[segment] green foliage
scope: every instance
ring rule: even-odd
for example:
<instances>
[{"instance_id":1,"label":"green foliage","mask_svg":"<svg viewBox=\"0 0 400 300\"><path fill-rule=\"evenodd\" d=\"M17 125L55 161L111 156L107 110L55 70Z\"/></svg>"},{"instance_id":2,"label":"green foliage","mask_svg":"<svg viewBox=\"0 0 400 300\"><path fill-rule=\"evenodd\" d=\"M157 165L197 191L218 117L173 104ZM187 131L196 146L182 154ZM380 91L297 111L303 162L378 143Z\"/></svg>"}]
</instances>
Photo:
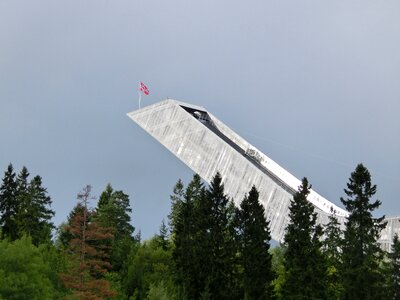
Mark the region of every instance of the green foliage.
<instances>
[{"instance_id":1,"label":"green foliage","mask_svg":"<svg viewBox=\"0 0 400 300\"><path fill-rule=\"evenodd\" d=\"M41 253L39 249L33 245L29 237L23 236L20 240L16 240L12 242L6 240L0 241L0 297L10 300L15 299L54 299L56 294L52 282L51 277L52 271L48 262L48 257Z\"/></svg>"},{"instance_id":2,"label":"green foliage","mask_svg":"<svg viewBox=\"0 0 400 300\"><path fill-rule=\"evenodd\" d=\"M157 242L158 240L159 245L163 250L167 250L169 246L169 242L168 229L165 223L164 218L160 226L159 233L160 234L156 235Z\"/></svg>"},{"instance_id":3,"label":"green foliage","mask_svg":"<svg viewBox=\"0 0 400 300\"><path fill-rule=\"evenodd\" d=\"M240 208L237 214L237 219L239 230L239 237L241 257L241 265L243 269L243 281L245 294L248 299L271 299L273 295L272 281L275 277L272 271L272 258L269 252L271 236L270 237L269 223L265 217L265 210L258 200L259 196L257 189L253 186L251 190L241 203Z\"/></svg>"},{"instance_id":4,"label":"green foliage","mask_svg":"<svg viewBox=\"0 0 400 300\"><path fill-rule=\"evenodd\" d=\"M396 234L393 240L393 243L391 249L391 253L388 254L389 259L388 274L388 286L389 292L388 299L400 299L400 241L398 235Z\"/></svg>"},{"instance_id":5,"label":"green foliage","mask_svg":"<svg viewBox=\"0 0 400 300\"><path fill-rule=\"evenodd\" d=\"M49 266L50 270L47 275L51 282L53 287L55 288L55 292L54 299L60 299L64 297L67 292L61 279L59 274L67 270L67 258L62 251L59 251L54 245L49 243L45 243L38 246L39 251L46 262Z\"/></svg>"},{"instance_id":6,"label":"green foliage","mask_svg":"<svg viewBox=\"0 0 400 300\"><path fill-rule=\"evenodd\" d=\"M369 171L360 163L351 175L347 184L347 189L344 190L347 198L340 198L343 204L350 214L347 220L343 246L341 277L343 283L345 299L376 299L381 298L385 294L382 288L384 280L379 263L383 256L383 254L377 243L380 232L387 224L382 222L384 217L378 218L372 218L372 212L380 206L381 202L377 200L371 203L370 199L376 192L376 185L372 185Z\"/></svg>"},{"instance_id":7,"label":"green foliage","mask_svg":"<svg viewBox=\"0 0 400 300\"><path fill-rule=\"evenodd\" d=\"M174 244L173 253L173 258L176 270L175 275L178 284L182 286L186 294L189 299L198 299L205 287L210 273L210 262L211 250L209 246L209 232L207 231L209 224L209 219L211 214L210 207L205 196L205 190L200 178L197 174L193 178L186 189L183 199L176 200L172 205L173 215L172 221L173 227L172 235Z\"/></svg>"},{"instance_id":8,"label":"green foliage","mask_svg":"<svg viewBox=\"0 0 400 300\"><path fill-rule=\"evenodd\" d=\"M132 252L127 261L128 267L128 271L127 276L124 281L125 293L129 296L135 295L136 299L145 299L147 296L152 286L153 288L153 295L161 289L168 295L173 295L175 289L172 278L172 267L171 250L164 250L159 244L156 237L155 237L149 241L145 242L136 249L132 249Z\"/></svg>"},{"instance_id":9,"label":"green foliage","mask_svg":"<svg viewBox=\"0 0 400 300\"><path fill-rule=\"evenodd\" d=\"M117 240L123 237L132 236L134 229L130 222L131 222L130 213L131 215L132 210L130 206L129 196L122 191L114 191L111 185L108 184L99 199L98 205L96 210L97 214L96 219L102 226L114 228L115 232L115 239Z\"/></svg>"},{"instance_id":10,"label":"green foliage","mask_svg":"<svg viewBox=\"0 0 400 300\"><path fill-rule=\"evenodd\" d=\"M311 187L308 183L307 179L303 178L302 183L290 204L289 222L284 239L286 248L284 264L285 268L285 281L282 287L283 299L326 299L326 264L320 250L321 246L320 238L322 234L322 226L316 225L317 215L314 211L313 205L306 200Z\"/></svg>"},{"instance_id":11,"label":"green foliage","mask_svg":"<svg viewBox=\"0 0 400 300\"><path fill-rule=\"evenodd\" d=\"M16 199L16 193L17 185L15 177L16 175L13 168L12 164L9 164L7 169L5 172L0 189L0 215L1 237L2 239L7 238L14 240L18 238L18 233L16 223L17 222L16 217L18 211L18 207Z\"/></svg>"},{"instance_id":12,"label":"green foliage","mask_svg":"<svg viewBox=\"0 0 400 300\"><path fill-rule=\"evenodd\" d=\"M285 249L284 245L280 245L270 249L270 251L272 258L272 270L273 272L276 276L272 284L274 288L274 294L277 299L282 299L282 287L285 281L285 276L284 257Z\"/></svg>"},{"instance_id":13,"label":"green foliage","mask_svg":"<svg viewBox=\"0 0 400 300\"><path fill-rule=\"evenodd\" d=\"M173 189L173 193L170 197L171 201L171 211L169 215L168 214L169 224L173 232L177 224L176 223L178 219L180 212L181 207L183 202L184 202L184 196L185 192L183 183L180 178L177 183L175 185Z\"/></svg>"},{"instance_id":14,"label":"green foliage","mask_svg":"<svg viewBox=\"0 0 400 300\"><path fill-rule=\"evenodd\" d=\"M166 287L165 286L163 281L160 282L156 284L150 284L150 286L148 294L146 299L151 300L172 300L171 296L170 296Z\"/></svg>"},{"instance_id":15,"label":"green foliage","mask_svg":"<svg viewBox=\"0 0 400 300\"><path fill-rule=\"evenodd\" d=\"M178 189L174 190L176 198L173 203L172 234L174 244L173 253L176 282L182 287L187 299L198 299L208 297L212 299L234 299L239 294L238 290L240 286L237 274L237 245L235 241L234 215L235 211L233 204L225 195L221 177L218 173L213 179L209 189L205 190L199 175L194 175L193 180L188 184L182 199L182 185L178 182Z\"/></svg>"},{"instance_id":16,"label":"green foliage","mask_svg":"<svg viewBox=\"0 0 400 300\"><path fill-rule=\"evenodd\" d=\"M42 178L37 175L30 182L27 188L26 194L22 193L23 196L20 202L21 208L19 216L19 223L20 231L31 236L34 244L38 245L41 243L49 243L51 238L51 232L54 227L53 223L50 221L54 215L54 211L49 208L52 202L50 197L47 194L47 189L42 186Z\"/></svg>"},{"instance_id":17,"label":"green foliage","mask_svg":"<svg viewBox=\"0 0 400 300\"><path fill-rule=\"evenodd\" d=\"M237 261L237 245L235 241L234 220L234 216L233 203L229 201L224 192L224 185L223 185L221 176L218 172L212 180L210 185L206 193L206 201L211 205L211 212L209 220L209 229L207 230L210 234L210 239L209 246L212 254L208 263L211 264L211 271L209 279L209 289L212 299L232 299L237 298L240 294L236 271Z\"/></svg>"},{"instance_id":18,"label":"green foliage","mask_svg":"<svg viewBox=\"0 0 400 300\"><path fill-rule=\"evenodd\" d=\"M113 233L115 239L106 241L103 247L108 248L109 262L113 266L113 270L118 272L122 271L124 263L126 260L135 241L132 235L134 231L134 228L131 224L131 220L130 215L132 211L130 207L129 196L122 191L114 191L110 183L108 184L99 199L94 220L101 226L105 228L109 228Z\"/></svg>"},{"instance_id":19,"label":"green foliage","mask_svg":"<svg viewBox=\"0 0 400 300\"><path fill-rule=\"evenodd\" d=\"M341 266L342 240L342 231L339 223L335 215L333 213L329 218L329 222L325 226L325 238L322 247L322 251L326 258L328 267L327 272L327 299L340 299L343 292L343 287L341 283L341 279L339 271Z\"/></svg>"},{"instance_id":20,"label":"green foliage","mask_svg":"<svg viewBox=\"0 0 400 300\"><path fill-rule=\"evenodd\" d=\"M54 216L54 212L49 208L51 204L51 198L47 195L47 191L42 185L42 181L41 177L37 175L28 183L29 172L24 166L14 181L15 176L12 165L10 163L3 179L3 183L0 189L0 224L2 231L2 238L7 237L12 241L20 237L24 234L31 236L34 244L38 245L45 242L49 243L51 238L51 232L54 227L50 220Z\"/></svg>"}]
</instances>

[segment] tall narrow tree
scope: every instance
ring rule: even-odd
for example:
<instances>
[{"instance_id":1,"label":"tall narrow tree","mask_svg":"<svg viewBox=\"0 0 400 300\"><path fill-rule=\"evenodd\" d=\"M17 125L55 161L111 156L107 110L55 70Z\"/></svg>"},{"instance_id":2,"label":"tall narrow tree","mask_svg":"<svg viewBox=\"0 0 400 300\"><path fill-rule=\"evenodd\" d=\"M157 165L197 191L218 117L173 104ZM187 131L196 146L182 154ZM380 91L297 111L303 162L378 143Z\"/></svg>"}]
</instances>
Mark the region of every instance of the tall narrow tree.
<instances>
[{"instance_id":1,"label":"tall narrow tree","mask_svg":"<svg viewBox=\"0 0 400 300\"><path fill-rule=\"evenodd\" d=\"M173 232L176 225L177 220L182 204L184 201L184 196L185 192L184 185L181 179L179 179L177 183L175 185L173 189L173 193L170 197L171 201L171 211L168 216L170 229Z\"/></svg>"},{"instance_id":2,"label":"tall narrow tree","mask_svg":"<svg viewBox=\"0 0 400 300\"><path fill-rule=\"evenodd\" d=\"M209 231L210 235L210 247L212 254L210 262L211 270L209 288L210 293L213 299L233 299L237 297L238 290L236 273L237 257L236 259L237 247L235 241L234 233L232 224L234 216L233 211L233 205L225 194L221 176L218 172L212 180L206 194L207 201L210 205L211 210Z\"/></svg>"},{"instance_id":3,"label":"tall narrow tree","mask_svg":"<svg viewBox=\"0 0 400 300\"><path fill-rule=\"evenodd\" d=\"M333 213L331 209L332 215L329 216L329 222L325 226L325 233L324 231L325 238L323 241L322 251L325 256L327 260L327 295L328 299L340 299L343 291L343 288L341 284L341 280L339 272L341 264L342 244L342 237L343 233L337 218Z\"/></svg>"},{"instance_id":4,"label":"tall narrow tree","mask_svg":"<svg viewBox=\"0 0 400 300\"><path fill-rule=\"evenodd\" d=\"M275 276L272 271L272 258L269 252L271 236L270 235L269 223L265 217L265 212L264 208L259 201L259 194L254 185L249 193L244 199L240 205L240 209L237 214L241 257L241 263L243 270L243 278L245 295L245 299L269 299L273 298L273 291L272 282Z\"/></svg>"},{"instance_id":5,"label":"tall narrow tree","mask_svg":"<svg viewBox=\"0 0 400 300\"><path fill-rule=\"evenodd\" d=\"M17 224L16 220L16 216L18 208L16 198L16 188L17 186L15 178L16 175L13 168L12 164L9 164L7 169L5 172L0 189L0 219L1 237L2 239L7 238L11 240L14 240L18 238Z\"/></svg>"},{"instance_id":6,"label":"tall narrow tree","mask_svg":"<svg viewBox=\"0 0 400 300\"><path fill-rule=\"evenodd\" d=\"M392 246L391 251L388 256L389 256L388 280L389 288L389 292L388 299L400 300L400 241L397 233L394 237Z\"/></svg>"},{"instance_id":7,"label":"tall narrow tree","mask_svg":"<svg viewBox=\"0 0 400 300\"><path fill-rule=\"evenodd\" d=\"M28 186L29 182L28 181L29 173L27 168L24 166L18 174L16 180L16 202L17 202L16 206L17 208L15 216L17 229L17 234L18 238L23 236L22 235L27 232L24 232L25 228L24 224L25 220L25 217L28 213L30 206L31 199L28 190Z\"/></svg>"},{"instance_id":8,"label":"tall narrow tree","mask_svg":"<svg viewBox=\"0 0 400 300\"><path fill-rule=\"evenodd\" d=\"M372 212L380 206L381 202L377 200L370 202L370 198L374 196L376 192L376 185L371 184L371 175L365 166L359 164L351 174L347 187L344 191L347 197L341 199L342 203L350 214L347 220L344 238L342 261L342 280L344 288L344 299L378 299L382 297L382 292L383 278L379 266L379 261L383 254L377 242L380 232L387 225L383 221L384 217L376 218L372 217Z\"/></svg>"},{"instance_id":9,"label":"tall narrow tree","mask_svg":"<svg viewBox=\"0 0 400 300\"><path fill-rule=\"evenodd\" d=\"M322 226L316 225L317 215L314 211L314 207L307 199L311 187L308 182L307 178L303 178L302 183L290 203L289 221L284 238L286 249L284 254L285 280L282 287L283 299L326 299L326 264L320 249L321 245L320 239L322 234Z\"/></svg>"}]
</instances>

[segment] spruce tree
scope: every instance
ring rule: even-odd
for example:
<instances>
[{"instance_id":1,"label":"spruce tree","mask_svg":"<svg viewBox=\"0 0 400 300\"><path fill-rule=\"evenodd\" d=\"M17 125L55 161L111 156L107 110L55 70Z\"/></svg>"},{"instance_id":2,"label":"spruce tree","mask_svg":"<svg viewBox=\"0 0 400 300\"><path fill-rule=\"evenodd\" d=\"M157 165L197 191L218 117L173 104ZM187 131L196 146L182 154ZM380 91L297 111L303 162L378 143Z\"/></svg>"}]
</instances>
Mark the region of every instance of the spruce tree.
<instances>
[{"instance_id":1,"label":"spruce tree","mask_svg":"<svg viewBox=\"0 0 400 300\"><path fill-rule=\"evenodd\" d=\"M392 299L399 300L400 298L400 241L398 236L397 233L394 237L393 242L391 249L391 251L388 256L389 256L389 270L388 274L389 288L390 294L388 298L388 299Z\"/></svg>"},{"instance_id":2,"label":"spruce tree","mask_svg":"<svg viewBox=\"0 0 400 300\"><path fill-rule=\"evenodd\" d=\"M264 208L259 201L259 194L254 185L248 195L244 199L240 205L240 209L237 214L241 257L241 265L243 269L243 279L245 295L245 299L271 299L273 295L272 281L275 277L272 271L272 258L269 252L271 236L270 237L269 223L265 217L265 212Z\"/></svg>"},{"instance_id":3,"label":"spruce tree","mask_svg":"<svg viewBox=\"0 0 400 300\"><path fill-rule=\"evenodd\" d=\"M321 244L320 239L322 235L322 226L316 225L317 215L314 211L314 207L307 199L311 187L308 183L307 178L303 178L302 183L290 203L289 221L284 238L286 250L284 254L285 280L282 286L283 299L326 299L326 264L323 256L321 252Z\"/></svg>"},{"instance_id":4,"label":"spruce tree","mask_svg":"<svg viewBox=\"0 0 400 300\"><path fill-rule=\"evenodd\" d=\"M100 225L113 231L114 239L112 240L105 240L102 242L107 244L103 245L108 249L109 261L112 266L114 271L120 271L123 267L124 263L132 248L135 241L133 237L134 228L131 224L131 219L130 215L132 211L130 207L129 196L122 191L115 191L110 184L108 184L99 199L94 220Z\"/></svg>"},{"instance_id":5,"label":"spruce tree","mask_svg":"<svg viewBox=\"0 0 400 300\"><path fill-rule=\"evenodd\" d=\"M122 191L114 191L111 185L112 184L108 184L99 199L96 211L97 213L96 219L103 225L107 227L111 227L115 229L115 238L118 239L121 237L130 236L132 237L135 228L131 225L131 219L130 215L132 212L130 205L129 196Z\"/></svg>"},{"instance_id":6,"label":"spruce tree","mask_svg":"<svg viewBox=\"0 0 400 300\"><path fill-rule=\"evenodd\" d=\"M169 215L168 214L169 224L172 232L173 232L176 225L177 219L180 212L180 209L184 200L184 196L185 192L184 185L181 179L179 179L177 183L175 185L173 189L173 193L170 197L171 201L171 211Z\"/></svg>"},{"instance_id":7,"label":"spruce tree","mask_svg":"<svg viewBox=\"0 0 400 300\"><path fill-rule=\"evenodd\" d=\"M343 289L339 272L341 263L342 243L342 236L343 234L340 225L336 216L334 215L331 209L332 215L329 216L329 222L325 226L324 234L325 238L323 241L323 246L322 251L326 258L327 262L327 299L340 299Z\"/></svg>"},{"instance_id":8,"label":"spruce tree","mask_svg":"<svg viewBox=\"0 0 400 300\"><path fill-rule=\"evenodd\" d=\"M156 239L158 243L158 244L164 251L168 250L169 245L168 236L168 229L165 223L164 219L163 219L159 229L159 233L160 234L156 235Z\"/></svg>"},{"instance_id":9,"label":"spruce tree","mask_svg":"<svg viewBox=\"0 0 400 300\"><path fill-rule=\"evenodd\" d=\"M14 240L19 238L26 234L31 236L34 245L51 241L51 232L54 227L51 220L55 213L50 209L51 199L47 194L47 190L42 185L42 180L39 175L35 176L29 183L28 179L29 175L28 169L24 166L21 170L16 179L11 163L5 174L2 185L0 188L0 214L1 212L0 224L2 227L2 236Z\"/></svg>"},{"instance_id":10,"label":"spruce tree","mask_svg":"<svg viewBox=\"0 0 400 300\"><path fill-rule=\"evenodd\" d=\"M16 181L16 196L17 208L15 216L17 228L17 237L20 238L24 234L29 234L25 232L26 228L25 223L24 225L26 215L28 214L28 210L30 210L31 198L28 191L28 181L29 173L27 168L24 165L20 172L17 176Z\"/></svg>"},{"instance_id":11,"label":"spruce tree","mask_svg":"<svg viewBox=\"0 0 400 300\"><path fill-rule=\"evenodd\" d=\"M383 221L384 217L376 218L372 217L372 212L380 206L381 202L377 200L370 202L370 198L374 196L376 192L376 185L371 184L371 176L368 170L360 163L351 174L347 187L344 191L347 196L346 198L341 198L342 203L350 214L346 222L346 228L344 234L344 238L342 260L342 270L341 274L344 290L344 299L378 299L383 297L382 284L383 286L383 277L380 271L379 262L383 254L377 242L381 231L386 225Z\"/></svg>"},{"instance_id":12,"label":"spruce tree","mask_svg":"<svg viewBox=\"0 0 400 300\"><path fill-rule=\"evenodd\" d=\"M51 199L47 194L47 189L42 186L42 178L38 175L32 179L27 187L27 191L21 200L20 207L19 230L21 233L25 233L32 237L33 244L38 245L42 243L50 242L51 238L51 232L54 226L51 220L54 215L54 211L50 209L51 203L52 203Z\"/></svg>"},{"instance_id":13,"label":"spruce tree","mask_svg":"<svg viewBox=\"0 0 400 300\"><path fill-rule=\"evenodd\" d=\"M204 250L209 251L207 244L207 238L204 236L208 234L207 230L201 226L204 219L209 217L209 214L203 214L202 210L198 209L201 202L202 204L205 198L204 187L197 173L187 187L184 194L183 199L179 199L179 209L173 204L172 209L176 209L173 213L173 218L171 219L174 224L172 234L174 246L172 255L176 271L176 278L178 285L182 286L185 294L188 299L199 299L200 295L205 289L207 282L207 277L209 265L209 261L207 262L209 255L200 252Z\"/></svg>"},{"instance_id":14,"label":"spruce tree","mask_svg":"<svg viewBox=\"0 0 400 300\"><path fill-rule=\"evenodd\" d=\"M16 198L16 188L15 173L12 164L10 163L4 175L0 189L0 219L1 237L2 239L7 238L11 240L14 240L18 238L18 234L16 222L16 216L18 209Z\"/></svg>"},{"instance_id":15,"label":"spruce tree","mask_svg":"<svg viewBox=\"0 0 400 300\"><path fill-rule=\"evenodd\" d=\"M209 235L210 233L209 246L211 251L211 255L209 263L211 266L211 271L209 281L209 293L213 299L233 299L238 297L238 290L236 269L237 261L236 255L238 250L235 240L234 230L233 226L234 222L234 216L233 205L224 192L224 187L221 176L218 172L212 180L210 185L206 193L206 201L209 203L211 212L209 222Z\"/></svg>"}]
</instances>

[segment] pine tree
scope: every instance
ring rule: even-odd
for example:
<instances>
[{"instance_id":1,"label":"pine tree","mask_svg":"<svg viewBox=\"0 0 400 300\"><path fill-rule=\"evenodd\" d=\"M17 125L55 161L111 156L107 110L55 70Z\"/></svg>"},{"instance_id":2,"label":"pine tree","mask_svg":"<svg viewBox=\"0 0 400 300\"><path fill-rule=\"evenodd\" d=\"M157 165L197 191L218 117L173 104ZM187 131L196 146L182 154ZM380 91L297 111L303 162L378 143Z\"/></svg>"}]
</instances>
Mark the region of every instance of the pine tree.
<instances>
[{"instance_id":1,"label":"pine tree","mask_svg":"<svg viewBox=\"0 0 400 300\"><path fill-rule=\"evenodd\" d=\"M282 288L283 299L326 299L326 264L323 256L321 252L321 244L320 239L322 235L322 226L316 225L317 215L314 211L314 207L307 199L311 187L308 183L307 178L303 178L302 183L290 203L289 223L286 229L284 239L286 250L284 254L285 278Z\"/></svg>"},{"instance_id":2,"label":"pine tree","mask_svg":"<svg viewBox=\"0 0 400 300\"><path fill-rule=\"evenodd\" d=\"M347 220L345 229L342 259L342 271L341 273L344 290L344 299L378 299L382 297L382 292L383 278L379 266L379 262L383 254L377 243L380 232L386 225L383 221L384 217L378 218L372 218L372 212L380 206L381 202L378 199L371 203L370 199L376 192L376 185L372 185L370 172L360 163L352 174L347 185L347 189L344 190L347 198L341 198L342 203L350 214Z\"/></svg>"},{"instance_id":3,"label":"pine tree","mask_svg":"<svg viewBox=\"0 0 400 300\"><path fill-rule=\"evenodd\" d=\"M269 223L265 217L265 212L264 208L259 201L259 194L254 185L248 195L244 199L240 205L240 209L237 214L239 233L241 259L241 263L243 270L243 279L244 283L245 299L269 299L273 298L272 280L274 279L274 275L272 271L272 257L269 252L271 236L270 237Z\"/></svg>"},{"instance_id":4,"label":"pine tree","mask_svg":"<svg viewBox=\"0 0 400 300\"><path fill-rule=\"evenodd\" d=\"M331 209L332 215L329 216L329 222L325 226L325 238L323 241L323 246L322 251L325 256L327 260L327 295L328 299L340 299L343 289L339 272L340 267L341 263L342 232L340 225L336 217Z\"/></svg>"},{"instance_id":5,"label":"pine tree","mask_svg":"<svg viewBox=\"0 0 400 300\"><path fill-rule=\"evenodd\" d=\"M7 169L5 172L0 189L0 219L1 237L2 239L7 238L11 240L14 240L18 238L18 235L16 223L16 216L18 209L16 198L16 186L15 173L12 164L9 164Z\"/></svg>"},{"instance_id":6,"label":"pine tree","mask_svg":"<svg viewBox=\"0 0 400 300\"><path fill-rule=\"evenodd\" d=\"M101 241L112 239L113 237L109 229L98 225L93 219L94 212L88 209L88 203L91 198L91 186L86 186L81 193L78 194L79 208L75 210L75 213L66 229L70 233L72 237L66 250L69 260L69 272L61 274L64 285L73 292L74 296L81 299L99 299L112 296L116 294L110 290L109 282L103 279L103 276L111 267L107 260L106 252Z\"/></svg>"}]
</instances>

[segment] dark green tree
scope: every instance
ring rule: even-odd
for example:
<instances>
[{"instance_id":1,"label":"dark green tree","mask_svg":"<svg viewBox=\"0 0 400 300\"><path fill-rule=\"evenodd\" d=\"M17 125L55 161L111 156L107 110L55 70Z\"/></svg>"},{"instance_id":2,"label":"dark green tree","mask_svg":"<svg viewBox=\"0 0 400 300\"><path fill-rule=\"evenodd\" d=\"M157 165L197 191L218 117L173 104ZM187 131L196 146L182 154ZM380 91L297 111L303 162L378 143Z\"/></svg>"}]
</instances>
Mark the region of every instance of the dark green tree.
<instances>
[{"instance_id":1,"label":"dark green tree","mask_svg":"<svg viewBox=\"0 0 400 300\"><path fill-rule=\"evenodd\" d=\"M20 172L17 176L16 181L16 193L17 209L15 217L16 221L17 229L17 234L19 238L24 234L28 233L23 231L27 228L24 223L26 222L25 217L31 212L28 212L30 209L31 198L28 191L28 178L30 174L24 165Z\"/></svg>"},{"instance_id":2,"label":"dark green tree","mask_svg":"<svg viewBox=\"0 0 400 300\"><path fill-rule=\"evenodd\" d=\"M25 233L32 237L32 242L37 245L51 241L51 233L54 226L51 220L54 215L54 211L50 209L51 203L52 203L51 199L47 194L47 189L42 186L42 178L38 175L32 179L27 187L26 192L21 191L21 197L18 198L20 202L19 223L19 230L21 234Z\"/></svg>"},{"instance_id":3,"label":"dark green tree","mask_svg":"<svg viewBox=\"0 0 400 300\"><path fill-rule=\"evenodd\" d=\"M397 234L394 236L393 243L391 248L391 252L387 255L389 256L389 261L388 276L389 290L390 292L388 296L388 299L392 299L399 300L400 298L400 243L398 235Z\"/></svg>"},{"instance_id":4,"label":"dark green tree","mask_svg":"<svg viewBox=\"0 0 400 300\"><path fill-rule=\"evenodd\" d=\"M51 238L51 232L54 227L50 219L54 216L54 211L50 210L51 202L51 198L47 195L47 191L42 185L42 181L41 177L37 175L28 183L29 173L25 165L21 170L16 179L11 163L5 174L2 185L0 189L0 212L1 214L0 223L2 227L2 236L14 240L26 234L32 237L32 240L35 245L39 245L41 243L50 242Z\"/></svg>"},{"instance_id":5,"label":"dark green tree","mask_svg":"<svg viewBox=\"0 0 400 300\"><path fill-rule=\"evenodd\" d=\"M350 214L347 220L344 235L341 275L344 291L344 298L353 300L362 299L379 299L384 297L383 284L383 277L381 272L379 263L382 258L383 254L377 242L381 231L386 225L383 221L384 217L376 218L372 217L372 212L380 206L381 202L377 200L370 202L370 198L374 196L376 192L376 185L372 185L370 172L360 163L351 174L347 187L344 191L347 196L346 198L341 198L342 203Z\"/></svg>"},{"instance_id":6,"label":"dark green tree","mask_svg":"<svg viewBox=\"0 0 400 300\"><path fill-rule=\"evenodd\" d=\"M337 217L333 213L329 217L329 222L325 226L324 235L325 233L325 239L323 240L323 244L322 251L326 258L327 262L327 299L340 299L343 289L339 272L341 264L341 258L342 250L341 252L343 233L340 227Z\"/></svg>"},{"instance_id":7,"label":"dark green tree","mask_svg":"<svg viewBox=\"0 0 400 300\"><path fill-rule=\"evenodd\" d=\"M326 263L324 257L321 252L321 246L322 226L316 225L317 215L314 211L314 207L307 199L311 187L308 182L307 178L303 178L302 183L290 203L289 221L284 238L286 250L284 255L285 279L282 288L283 299L326 299Z\"/></svg>"},{"instance_id":8,"label":"dark green tree","mask_svg":"<svg viewBox=\"0 0 400 300\"><path fill-rule=\"evenodd\" d=\"M119 239L119 237L132 236L135 228L131 225L131 219L130 215L132 212L130 205L129 196L122 191L114 191L111 185L112 184L108 184L99 199L96 211L98 220L102 225L115 228L115 239Z\"/></svg>"},{"instance_id":9,"label":"dark green tree","mask_svg":"<svg viewBox=\"0 0 400 300\"><path fill-rule=\"evenodd\" d=\"M9 164L7 169L5 172L0 189L0 219L1 237L2 239L7 238L11 240L14 240L18 238L17 224L16 220L16 216L18 209L16 198L16 188L17 186L15 178L16 175L13 168L12 164Z\"/></svg>"},{"instance_id":10,"label":"dark green tree","mask_svg":"<svg viewBox=\"0 0 400 300\"><path fill-rule=\"evenodd\" d=\"M221 176L218 172L212 180L210 185L206 192L206 200L210 207L209 229L206 230L209 232L209 245L211 252L211 256L209 262L211 266L211 270L208 287L212 299L235 299L239 297L241 292L238 285L237 263L237 256L238 248L235 240L234 221L234 208L233 204L224 193L224 187Z\"/></svg>"},{"instance_id":11,"label":"dark green tree","mask_svg":"<svg viewBox=\"0 0 400 300\"><path fill-rule=\"evenodd\" d=\"M109 250L110 263L113 267L113 270L119 272L121 271L135 241L133 236L134 228L131 223L131 219L130 215L132 212L130 205L129 196L122 191L121 190L117 191L112 188L111 184L108 184L100 196L97 207L95 221L103 227L111 229L114 235L114 240L103 240L104 243L112 243L109 245L105 245ZM126 266L124 271L127 271Z\"/></svg>"},{"instance_id":12,"label":"dark green tree","mask_svg":"<svg viewBox=\"0 0 400 300\"><path fill-rule=\"evenodd\" d=\"M271 236L270 237L269 223L265 217L265 212L264 208L259 201L259 194L254 185L248 195L244 199L240 205L240 209L237 214L239 233L241 260L241 265L243 269L243 280L245 295L245 299L269 299L273 298L273 287L271 283L275 277L272 270L272 257L269 252Z\"/></svg>"},{"instance_id":13,"label":"dark green tree","mask_svg":"<svg viewBox=\"0 0 400 300\"><path fill-rule=\"evenodd\" d=\"M181 179L179 179L177 183L175 185L173 189L173 193L170 197L171 201L171 211L169 215L168 214L169 224L170 228L173 233L174 231L178 217L182 204L184 201L184 196L185 192L184 185Z\"/></svg>"},{"instance_id":14,"label":"dark green tree","mask_svg":"<svg viewBox=\"0 0 400 300\"><path fill-rule=\"evenodd\" d=\"M187 187L182 199L172 203L173 218L171 218L173 226L172 236L174 244L173 253L172 252L176 272L175 273L177 284L183 288L183 292L188 299L198 299L206 287L209 274L210 264L208 260L210 256L210 249L208 246L208 239L209 233L206 226L209 225L210 211L202 208L205 203L205 190L200 178L196 173ZM178 203L179 209L174 205Z\"/></svg>"},{"instance_id":15,"label":"dark green tree","mask_svg":"<svg viewBox=\"0 0 400 300\"><path fill-rule=\"evenodd\" d=\"M169 238L168 229L165 223L164 219L163 219L159 229L159 234L156 235L156 240L158 241L159 245L163 250L167 250L169 246Z\"/></svg>"}]
</instances>

